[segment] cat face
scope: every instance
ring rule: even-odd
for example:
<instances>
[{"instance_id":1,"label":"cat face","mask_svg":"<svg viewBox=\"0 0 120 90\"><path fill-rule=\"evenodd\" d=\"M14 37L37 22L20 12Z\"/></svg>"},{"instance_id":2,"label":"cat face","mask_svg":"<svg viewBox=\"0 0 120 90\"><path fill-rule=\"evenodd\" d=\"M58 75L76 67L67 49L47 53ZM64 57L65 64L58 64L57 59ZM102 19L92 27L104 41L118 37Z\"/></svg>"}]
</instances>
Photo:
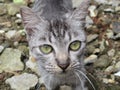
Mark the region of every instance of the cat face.
<instances>
[{"instance_id":1,"label":"cat face","mask_svg":"<svg viewBox=\"0 0 120 90\"><path fill-rule=\"evenodd\" d=\"M35 59L36 59L39 66L42 70L43 71L44 71L51 74L63 74L71 72L77 69L81 69L82 70L84 66L83 61L83 55L86 42L86 39L84 31L84 24L85 18L87 14L87 9L88 5L82 7L81 6L73 12L68 13L61 18L62 19L57 19L49 21L45 20L44 18L37 15L37 13L35 13L29 8L25 7L21 9L21 13L23 22L24 23L27 35L28 42L29 44L30 50ZM85 4L87 4L86 2Z\"/></svg>"}]
</instances>

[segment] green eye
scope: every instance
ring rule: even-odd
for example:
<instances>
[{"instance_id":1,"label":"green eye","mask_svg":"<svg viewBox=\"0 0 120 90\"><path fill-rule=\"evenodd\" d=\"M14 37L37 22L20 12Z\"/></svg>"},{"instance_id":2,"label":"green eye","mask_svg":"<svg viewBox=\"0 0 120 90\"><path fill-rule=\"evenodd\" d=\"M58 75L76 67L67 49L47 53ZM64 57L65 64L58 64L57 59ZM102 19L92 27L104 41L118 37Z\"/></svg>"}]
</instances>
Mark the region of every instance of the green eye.
<instances>
[{"instance_id":1,"label":"green eye","mask_svg":"<svg viewBox=\"0 0 120 90\"><path fill-rule=\"evenodd\" d=\"M42 51L44 54L48 54L52 52L53 48L49 45L42 45L44 46L40 46L41 53Z\"/></svg>"},{"instance_id":2,"label":"green eye","mask_svg":"<svg viewBox=\"0 0 120 90\"><path fill-rule=\"evenodd\" d=\"M69 50L76 51L80 48L81 45L81 42L79 41L75 41L71 43L69 47L71 49Z\"/></svg>"}]
</instances>

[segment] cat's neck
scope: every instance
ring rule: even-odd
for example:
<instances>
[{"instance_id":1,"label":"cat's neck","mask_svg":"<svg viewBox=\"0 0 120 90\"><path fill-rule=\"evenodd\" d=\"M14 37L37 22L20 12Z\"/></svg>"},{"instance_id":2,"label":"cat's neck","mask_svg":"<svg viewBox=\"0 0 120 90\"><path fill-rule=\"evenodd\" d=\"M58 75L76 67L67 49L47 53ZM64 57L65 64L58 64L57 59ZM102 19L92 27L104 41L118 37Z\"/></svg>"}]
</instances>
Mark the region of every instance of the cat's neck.
<instances>
[{"instance_id":1,"label":"cat's neck","mask_svg":"<svg viewBox=\"0 0 120 90\"><path fill-rule=\"evenodd\" d=\"M72 0L35 0L35 3L33 7L33 11L38 13L40 15L49 20L54 19L62 18L60 17L69 11L73 10L72 9Z\"/></svg>"}]
</instances>

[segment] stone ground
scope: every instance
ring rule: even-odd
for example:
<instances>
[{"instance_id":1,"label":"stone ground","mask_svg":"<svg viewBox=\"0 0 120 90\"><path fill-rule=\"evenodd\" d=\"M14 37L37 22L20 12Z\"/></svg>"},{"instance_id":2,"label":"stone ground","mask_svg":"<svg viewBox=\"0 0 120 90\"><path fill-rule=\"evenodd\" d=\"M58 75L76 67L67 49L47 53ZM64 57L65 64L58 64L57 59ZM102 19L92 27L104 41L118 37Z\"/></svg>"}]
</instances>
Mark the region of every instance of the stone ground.
<instances>
[{"instance_id":1,"label":"stone ground","mask_svg":"<svg viewBox=\"0 0 120 90\"><path fill-rule=\"evenodd\" d=\"M88 72L88 77L92 77L92 81L95 85L97 87L101 87L96 89L97 90L120 90L120 1L118 0L92 0L89 9L89 17L88 15L86 19L87 25L86 23L87 44L85 56L85 60L86 68ZM21 22L21 18L19 12L20 7L24 5L32 6L31 5L34 0L21 0L21 2L18 2L18 0L0 0L0 90L35 90L35 88L38 82L38 73L36 69L36 67L35 60L31 57L29 55L29 50L28 45L26 39L26 35ZM81 1L79 0L74 0L74 5L76 8ZM29 78L26 77L31 77L32 79L31 81Z\"/></svg>"}]
</instances>

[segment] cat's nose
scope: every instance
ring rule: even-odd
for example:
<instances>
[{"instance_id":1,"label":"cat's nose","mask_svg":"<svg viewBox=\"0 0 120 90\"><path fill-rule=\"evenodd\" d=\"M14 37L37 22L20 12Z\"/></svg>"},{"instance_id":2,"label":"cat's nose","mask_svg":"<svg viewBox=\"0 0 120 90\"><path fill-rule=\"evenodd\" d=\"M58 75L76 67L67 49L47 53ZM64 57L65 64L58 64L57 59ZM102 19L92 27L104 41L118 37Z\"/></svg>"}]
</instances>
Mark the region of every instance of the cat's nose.
<instances>
[{"instance_id":1,"label":"cat's nose","mask_svg":"<svg viewBox=\"0 0 120 90\"><path fill-rule=\"evenodd\" d=\"M58 61L57 60L57 65L64 71L67 69L70 64L70 61L68 59L66 62L62 63Z\"/></svg>"}]
</instances>

